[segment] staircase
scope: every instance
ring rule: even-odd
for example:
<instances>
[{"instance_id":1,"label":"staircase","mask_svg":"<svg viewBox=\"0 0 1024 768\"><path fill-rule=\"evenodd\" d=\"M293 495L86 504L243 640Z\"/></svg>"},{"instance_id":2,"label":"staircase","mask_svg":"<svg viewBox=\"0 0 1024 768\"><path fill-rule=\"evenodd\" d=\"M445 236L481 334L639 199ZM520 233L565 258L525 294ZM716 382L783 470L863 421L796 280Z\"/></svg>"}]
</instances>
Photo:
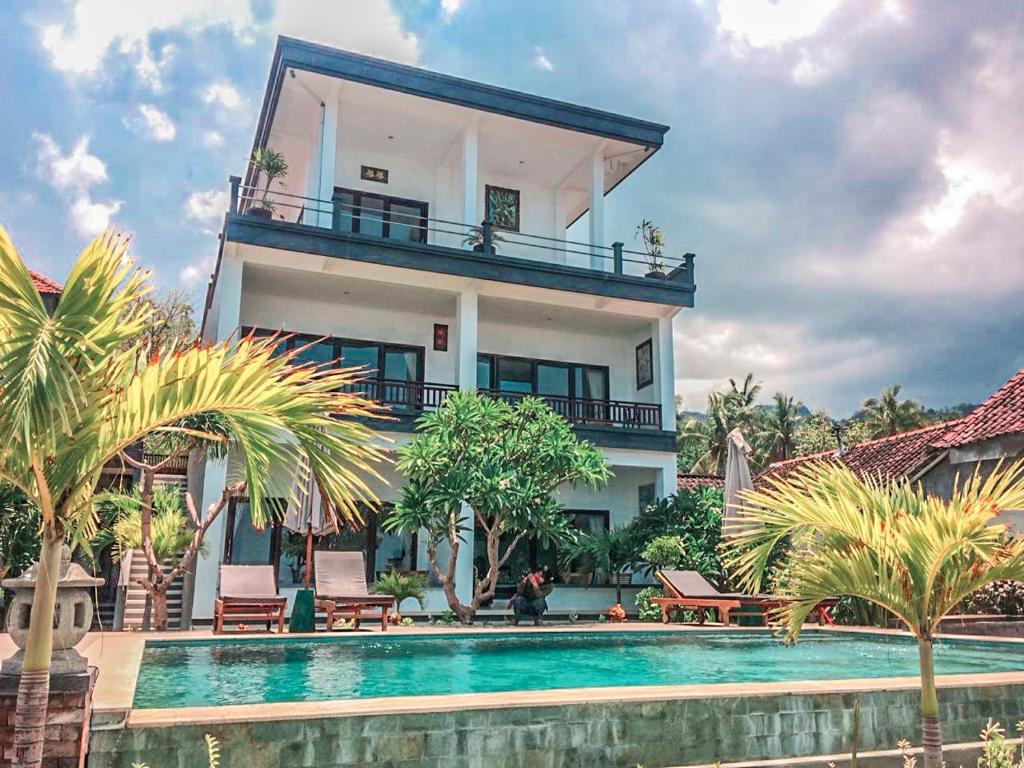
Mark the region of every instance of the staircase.
<instances>
[{"instance_id":1,"label":"staircase","mask_svg":"<svg viewBox=\"0 0 1024 768\"><path fill-rule=\"evenodd\" d=\"M132 629L139 630L143 628L149 598L144 588L135 581L139 579L145 579L149 573L144 553L140 550L133 550L122 565L121 577L124 605L121 629L128 630ZM172 584L167 594L168 622L168 629L181 629L183 580L179 576ZM164 562L163 567L169 570L174 564L170 562Z\"/></svg>"}]
</instances>

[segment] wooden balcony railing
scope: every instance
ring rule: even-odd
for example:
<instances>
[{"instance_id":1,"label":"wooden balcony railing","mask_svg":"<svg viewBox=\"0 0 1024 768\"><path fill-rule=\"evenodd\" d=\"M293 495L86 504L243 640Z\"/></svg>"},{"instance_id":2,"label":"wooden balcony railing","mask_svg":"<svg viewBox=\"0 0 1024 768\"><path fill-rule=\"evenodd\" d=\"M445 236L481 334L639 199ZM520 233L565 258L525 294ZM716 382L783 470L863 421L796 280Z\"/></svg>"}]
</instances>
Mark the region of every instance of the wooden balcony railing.
<instances>
[{"instance_id":1,"label":"wooden balcony railing","mask_svg":"<svg viewBox=\"0 0 1024 768\"><path fill-rule=\"evenodd\" d=\"M658 404L616 400L599 400L543 395L541 397L554 411L573 424L592 426L612 426L617 427L661 429L661 408ZM524 394L492 390L482 390L488 395L500 398L508 402L515 402L525 396Z\"/></svg>"},{"instance_id":2,"label":"wooden balcony railing","mask_svg":"<svg viewBox=\"0 0 1024 768\"><path fill-rule=\"evenodd\" d=\"M616 400L603 400L583 399L555 396L540 396L553 410L572 424L600 427L605 426L633 428L662 429L661 408L658 404ZM456 385L422 382L412 382L396 380L370 380L351 385L351 391L360 393L370 399L388 406L394 411L400 413L417 412L436 409L450 393L459 389ZM480 392L513 403L527 396L523 394L487 389Z\"/></svg>"}]
</instances>

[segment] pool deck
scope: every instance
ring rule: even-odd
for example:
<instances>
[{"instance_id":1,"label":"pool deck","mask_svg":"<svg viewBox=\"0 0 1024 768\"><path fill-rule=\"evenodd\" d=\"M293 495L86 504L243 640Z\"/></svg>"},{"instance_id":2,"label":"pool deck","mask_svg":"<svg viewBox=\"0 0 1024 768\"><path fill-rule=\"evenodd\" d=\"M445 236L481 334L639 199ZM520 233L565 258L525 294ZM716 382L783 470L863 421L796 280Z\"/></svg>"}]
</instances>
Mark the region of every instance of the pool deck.
<instances>
[{"instance_id":1,"label":"pool deck","mask_svg":"<svg viewBox=\"0 0 1024 768\"><path fill-rule=\"evenodd\" d=\"M94 698L94 714L100 722L122 723L130 727L157 727L218 723L296 720L320 717L425 713L603 702L645 702L677 699L775 696L787 693L853 693L882 690L899 691L918 689L918 677L869 678L834 681L795 681L764 683L722 683L698 685L642 686L433 695L302 702L290 702L155 709L132 709L135 686L146 642L152 640L231 642L240 638L277 638L276 634L243 633L214 635L209 630L159 633L125 632L90 633L77 648L99 672ZM766 632L765 628L725 628L718 625L691 626L627 622L525 627L495 625L391 627L386 637L490 633L547 634L590 632L661 632L674 633L720 631ZM1024 683L1024 671L978 674L938 676L939 687L980 687ZM806 631L905 636L901 631L854 627L811 628ZM1024 639L946 635L946 640L1017 643L1024 649ZM8 636L0 633L0 658L14 652L14 647ZM285 635L296 638L326 638L322 633ZM366 636L382 634L377 628L351 633Z\"/></svg>"}]
</instances>

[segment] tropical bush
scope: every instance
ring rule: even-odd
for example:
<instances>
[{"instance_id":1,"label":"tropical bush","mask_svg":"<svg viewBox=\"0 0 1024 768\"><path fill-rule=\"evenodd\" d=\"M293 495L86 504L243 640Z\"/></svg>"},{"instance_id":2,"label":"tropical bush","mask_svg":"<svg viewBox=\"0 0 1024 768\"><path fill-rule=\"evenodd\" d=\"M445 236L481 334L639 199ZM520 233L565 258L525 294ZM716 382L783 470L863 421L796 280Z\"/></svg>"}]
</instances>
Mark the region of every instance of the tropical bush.
<instances>
[{"instance_id":1,"label":"tropical bush","mask_svg":"<svg viewBox=\"0 0 1024 768\"><path fill-rule=\"evenodd\" d=\"M0 578L19 575L38 559L40 548L40 539L39 535L41 520L38 510L20 489L7 483L0 483Z\"/></svg>"},{"instance_id":2,"label":"tropical bush","mask_svg":"<svg viewBox=\"0 0 1024 768\"><path fill-rule=\"evenodd\" d=\"M695 570L715 583L721 583L724 571L718 550L721 534L721 518L723 502L722 490L705 487L695 491L680 491L676 494L659 500L642 511L631 523L637 545L637 557L655 568L664 567L640 555L647 545L660 537L677 537L681 542L682 555L673 567L688 570Z\"/></svg>"},{"instance_id":3,"label":"tropical bush","mask_svg":"<svg viewBox=\"0 0 1024 768\"><path fill-rule=\"evenodd\" d=\"M669 569L678 569L686 557L685 544L684 540L681 536L673 535L663 535L656 537L647 543L640 552L640 556L643 561L660 570Z\"/></svg>"},{"instance_id":4,"label":"tropical bush","mask_svg":"<svg viewBox=\"0 0 1024 768\"><path fill-rule=\"evenodd\" d=\"M963 606L963 612L970 614L986 614L1016 616L1024 615L1024 582L1006 580L993 582L970 596Z\"/></svg>"},{"instance_id":5,"label":"tropical bush","mask_svg":"<svg viewBox=\"0 0 1024 768\"><path fill-rule=\"evenodd\" d=\"M395 570L393 570L378 576L374 588L374 593L393 596L395 600L395 612L399 613L403 601L407 599L415 599L422 610L424 606L425 592L427 585L427 579L425 575L420 573L403 574Z\"/></svg>"},{"instance_id":6,"label":"tropical bush","mask_svg":"<svg viewBox=\"0 0 1024 768\"><path fill-rule=\"evenodd\" d=\"M152 503L151 538L156 560L161 563L178 555L187 547L192 538L192 530L185 512L180 490L169 485L155 488ZM119 563L130 551L142 547L141 518L141 495L138 487L134 487L130 492L121 494L105 494L97 499L98 506L113 513L114 517L109 535L112 539L114 560Z\"/></svg>"},{"instance_id":7,"label":"tropical bush","mask_svg":"<svg viewBox=\"0 0 1024 768\"><path fill-rule=\"evenodd\" d=\"M635 603L637 608L638 620L645 622L655 622L660 620L661 614L660 606L652 602L653 598L662 597L663 593L661 587L651 586L642 589L638 591L635 597Z\"/></svg>"},{"instance_id":8,"label":"tropical bush","mask_svg":"<svg viewBox=\"0 0 1024 768\"><path fill-rule=\"evenodd\" d=\"M568 569L574 561L584 561L608 576L625 571L635 563L637 558L637 543L635 533L629 524L615 526L606 531L580 533L573 537L567 537L558 550L564 567ZM621 605L621 582L616 579L614 583L616 590L616 603Z\"/></svg>"}]
</instances>

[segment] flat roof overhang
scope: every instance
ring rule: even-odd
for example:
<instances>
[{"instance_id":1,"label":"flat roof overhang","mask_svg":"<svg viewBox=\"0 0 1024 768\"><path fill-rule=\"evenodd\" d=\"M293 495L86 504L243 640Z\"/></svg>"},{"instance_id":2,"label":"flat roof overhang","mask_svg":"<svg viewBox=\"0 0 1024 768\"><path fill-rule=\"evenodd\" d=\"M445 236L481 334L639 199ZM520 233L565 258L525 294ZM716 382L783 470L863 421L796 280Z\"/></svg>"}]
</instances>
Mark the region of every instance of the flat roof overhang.
<instances>
[{"instance_id":1,"label":"flat roof overhang","mask_svg":"<svg viewBox=\"0 0 1024 768\"><path fill-rule=\"evenodd\" d=\"M254 147L262 146L268 137L286 71L293 68L471 108L593 135L630 142L651 148L651 154L662 146L664 135L670 129L666 125L538 96L346 51L285 36L279 36L277 42L256 133Z\"/></svg>"},{"instance_id":2,"label":"flat roof overhang","mask_svg":"<svg viewBox=\"0 0 1024 768\"><path fill-rule=\"evenodd\" d=\"M679 307L693 308L696 288L692 275L683 269L674 269L664 280L592 270L567 265L499 255L487 255L457 248L417 243L394 241L279 221L270 221L246 215L229 213L225 221L224 241L322 256L492 281L508 283Z\"/></svg>"}]
</instances>

